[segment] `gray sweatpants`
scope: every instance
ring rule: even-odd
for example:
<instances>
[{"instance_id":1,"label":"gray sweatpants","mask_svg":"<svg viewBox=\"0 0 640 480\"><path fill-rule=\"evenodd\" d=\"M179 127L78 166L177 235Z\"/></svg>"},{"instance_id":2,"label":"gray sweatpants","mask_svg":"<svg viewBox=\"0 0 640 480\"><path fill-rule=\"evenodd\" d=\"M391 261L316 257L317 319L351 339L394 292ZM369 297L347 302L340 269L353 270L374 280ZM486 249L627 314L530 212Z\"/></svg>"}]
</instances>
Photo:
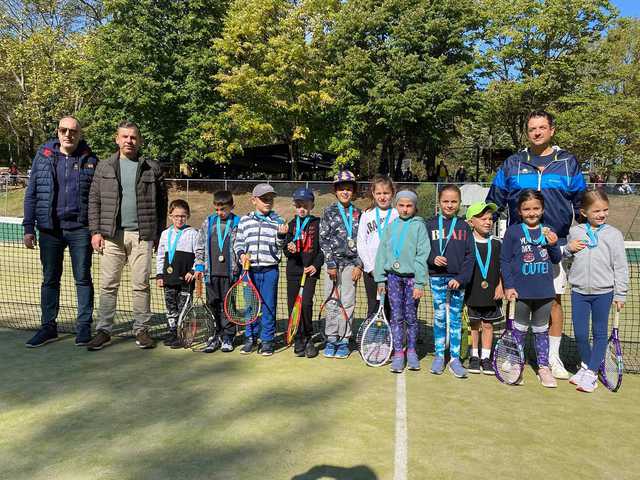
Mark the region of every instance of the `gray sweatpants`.
<instances>
[{"instance_id":1,"label":"gray sweatpants","mask_svg":"<svg viewBox=\"0 0 640 480\"><path fill-rule=\"evenodd\" d=\"M345 323L343 315L336 309L328 308L326 316L325 333L328 342L334 342L341 338L348 340L352 335L352 318L355 307L356 286L352 279L353 265L340 267L337 282L341 301L346 311L349 321ZM331 292L333 287L333 283L325 269L325 296L328 297Z\"/></svg>"},{"instance_id":2,"label":"gray sweatpants","mask_svg":"<svg viewBox=\"0 0 640 480\"><path fill-rule=\"evenodd\" d=\"M534 333L546 331L548 328L553 298L547 299L525 299L516 301L514 324L514 328L526 332L530 325Z\"/></svg>"}]
</instances>

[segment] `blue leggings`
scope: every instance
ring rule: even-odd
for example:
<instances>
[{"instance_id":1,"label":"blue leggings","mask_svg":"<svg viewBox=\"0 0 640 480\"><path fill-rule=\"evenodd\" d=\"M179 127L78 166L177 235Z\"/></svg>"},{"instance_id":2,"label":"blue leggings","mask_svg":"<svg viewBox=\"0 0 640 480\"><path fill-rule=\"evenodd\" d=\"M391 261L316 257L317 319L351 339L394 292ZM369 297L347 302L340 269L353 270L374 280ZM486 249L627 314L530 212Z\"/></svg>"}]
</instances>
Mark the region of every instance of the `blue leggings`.
<instances>
[{"instance_id":1,"label":"blue leggings","mask_svg":"<svg viewBox=\"0 0 640 480\"><path fill-rule=\"evenodd\" d=\"M585 295L572 291L571 295L572 305L572 318L575 338L580 356L583 363L587 365L590 370L596 373L605 355L608 337L608 323L609 313L613 299L613 292L596 295ZM592 320L593 348L589 343L589 319L590 315Z\"/></svg>"},{"instance_id":2,"label":"blue leggings","mask_svg":"<svg viewBox=\"0 0 640 480\"><path fill-rule=\"evenodd\" d=\"M451 358L459 358L460 353L461 333L461 315L464 299L464 289L453 290L449 290L447 285L451 278L449 277L438 276L430 278L434 309L434 325L433 329L434 333L435 351L436 356L443 357L445 352L446 336L446 310L447 294L449 297L449 334L450 354Z\"/></svg>"}]
</instances>

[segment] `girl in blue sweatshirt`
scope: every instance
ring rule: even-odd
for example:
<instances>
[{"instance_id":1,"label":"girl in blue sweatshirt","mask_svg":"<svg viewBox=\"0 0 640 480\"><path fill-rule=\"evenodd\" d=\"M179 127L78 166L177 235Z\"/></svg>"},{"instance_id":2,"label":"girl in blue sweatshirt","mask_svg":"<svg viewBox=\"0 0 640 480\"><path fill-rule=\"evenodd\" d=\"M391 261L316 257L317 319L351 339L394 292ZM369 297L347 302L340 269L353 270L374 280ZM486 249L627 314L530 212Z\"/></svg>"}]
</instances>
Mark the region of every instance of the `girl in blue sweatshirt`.
<instances>
[{"instance_id":1,"label":"girl in blue sweatshirt","mask_svg":"<svg viewBox=\"0 0 640 480\"><path fill-rule=\"evenodd\" d=\"M548 329L552 303L555 296L552 265L560 262L562 255L560 248L557 244L558 238L554 232L540 223L544 212L544 198L539 191L529 189L523 191L518 198L518 211L522 222L514 224L508 228L504 236L500 259L503 278L505 298L509 300L517 299L514 322L514 337L522 346L529 327L532 327L538 366L538 377L543 386L552 388L558 386L549 368L549 344Z\"/></svg>"},{"instance_id":2,"label":"girl in blue sweatshirt","mask_svg":"<svg viewBox=\"0 0 640 480\"><path fill-rule=\"evenodd\" d=\"M431 367L431 373L442 374L445 366L444 359L446 339L447 303L449 310L450 361L449 369L457 378L464 378L467 374L460 361L461 319L464 297L464 287L471 280L474 264L474 258L472 254L472 233L468 224L461 218L456 216L461 204L461 191L456 185L445 185L439 193L439 200L440 213L427 221L427 228L431 249L428 261L429 274L434 306L434 326L435 358Z\"/></svg>"}]
</instances>

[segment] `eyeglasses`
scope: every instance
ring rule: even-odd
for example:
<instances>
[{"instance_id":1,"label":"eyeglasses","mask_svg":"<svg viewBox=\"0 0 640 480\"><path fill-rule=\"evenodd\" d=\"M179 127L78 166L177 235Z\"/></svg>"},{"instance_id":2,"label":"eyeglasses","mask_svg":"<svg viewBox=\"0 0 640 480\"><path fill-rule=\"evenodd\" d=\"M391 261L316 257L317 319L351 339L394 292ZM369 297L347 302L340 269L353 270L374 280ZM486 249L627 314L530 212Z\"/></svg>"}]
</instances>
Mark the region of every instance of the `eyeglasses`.
<instances>
[{"instance_id":1,"label":"eyeglasses","mask_svg":"<svg viewBox=\"0 0 640 480\"><path fill-rule=\"evenodd\" d=\"M58 132L63 135L67 135L68 134L71 136L75 136L78 134L78 130L69 128L62 127L58 127Z\"/></svg>"}]
</instances>

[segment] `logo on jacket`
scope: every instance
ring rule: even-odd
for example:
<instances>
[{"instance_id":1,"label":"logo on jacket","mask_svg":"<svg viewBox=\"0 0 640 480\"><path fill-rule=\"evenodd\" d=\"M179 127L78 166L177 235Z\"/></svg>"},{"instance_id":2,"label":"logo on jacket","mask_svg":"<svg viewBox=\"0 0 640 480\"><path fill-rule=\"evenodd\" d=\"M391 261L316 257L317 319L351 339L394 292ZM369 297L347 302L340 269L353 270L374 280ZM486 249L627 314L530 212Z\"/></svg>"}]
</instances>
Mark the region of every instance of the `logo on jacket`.
<instances>
[{"instance_id":1,"label":"logo on jacket","mask_svg":"<svg viewBox=\"0 0 640 480\"><path fill-rule=\"evenodd\" d=\"M49 157L52 156L53 153L51 149L47 148L44 148L43 150L43 154L45 157Z\"/></svg>"}]
</instances>

